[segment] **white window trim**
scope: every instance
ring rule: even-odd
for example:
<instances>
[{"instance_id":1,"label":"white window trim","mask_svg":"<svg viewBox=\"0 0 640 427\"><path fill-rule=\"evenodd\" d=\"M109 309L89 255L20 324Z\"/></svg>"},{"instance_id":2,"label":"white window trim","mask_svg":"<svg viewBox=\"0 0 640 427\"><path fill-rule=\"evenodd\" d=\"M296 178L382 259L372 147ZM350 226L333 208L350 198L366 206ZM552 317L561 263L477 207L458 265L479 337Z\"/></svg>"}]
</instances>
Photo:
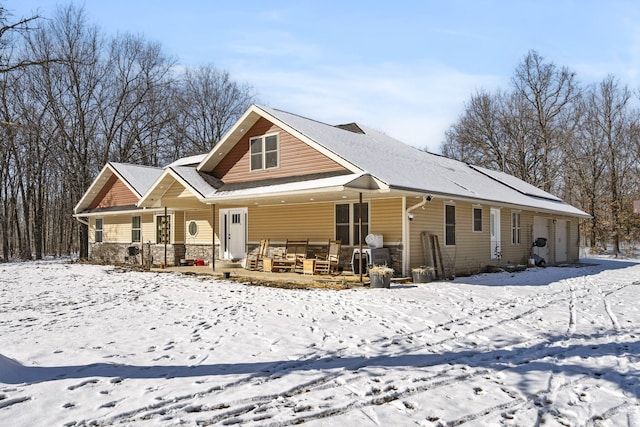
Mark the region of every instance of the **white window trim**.
<instances>
[{"instance_id":1,"label":"white window trim","mask_svg":"<svg viewBox=\"0 0 640 427\"><path fill-rule=\"evenodd\" d=\"M512 210L511 213L511 244L514 245L521 245L522 243L522 219L521 210ZM519 222L519 226L515 228L514 219L513 221L514 215L515 214L519 215L518 216ZM518 242L514 242L514 230L518 229Z\"/></svg>"},{"instance_id":2,"label":"white window trim","mask_svg":"<svg viewBox=\"0 0 640 427\"><path fill-rule=\"evenodd\" d=\"M261 135L257 136L249 137L249 168L250 172L254 172L265 171L274 169L278 169L280 166L280 141L279 132L274 132ZM265 148L266 138L271 136L276 136L276 150L277 158L275 167L266 168ZM253 155L251 151L252 142L258 139L262 140L261 141L262 147L261 153L262 159L262 167L258 169L252 169L252 159Z\"/></svg>"},{"instance_id":3,"label":"white window trim","mask_svg":"<svg viewBox=\"0 0 640 427\"><path fill-rule=\"evenodd\" d=\"M187 222L186 231L188 237L191 238L196 238L199 233L200 229L200 227L197 221L192 219ZM191 234L189 229L192 223L194 223L196 226L196 232L193 234Z\"/></svg>"},{"instance_id":4,"label":"white window trim","mask_svg":"<svg viewBox=\"0 0 640 427\"><path fill-rule=\"evenodd\" d=\"M482 207L478 206L472 206L472 213L471 220L472 218L471 225L471 231L474 233L481 233L484 231L483 220L483 211ZM475 227L475 210L480 210L481 214L480 213L481 219L480 226L481 230L476 230Z\"/></svg>"},{"instance_id":5,"label":"white window trim","mask_svg":"<svg viewBox=\"0 0 640 427\"><path fill-rule=\"evenodd\" d=\"M346 201L335 202L333 212L334 217L333 221L334 235L334 239L337 239L336 230L336 205L349 205L349 239L350 243L348 246L358 246L359 242L355 242L355 235L354 230L357 223L355 216L355 204L359 204L359 201ZM365 201L363 200L362 204L367 204L367 214L366 223L368 226L369 233L371 233L371 205L370 201ZM365 222L363 220L363 225ZM343 245L347 246L345 243Z\"/></svg>"},{"instance_id":6,"label":"white window trim","mask_svg":"<svg viewBox=\"0 0 640 427\"><path fill-rule=\"evenodd\" d=\"M456 220L457 214L456 204L452 202L448 202L444 204L443 215L443 222L444 228L443 232L444 242L444 246L448 247L452 247L456 246L457 242L457 224ZM450 206L454 208L454 244L447 244L447 207Z\"/></svg>"},{"instance_id":7,"label":"white window trim","mask_svg":"<svg viewBox=\"0 0 640 427\"><path fill-rule=\"evenodd\" d=\"M102 243L105 241L104 237L104 225L105 225L104 221L104 217L97 217L95 218L94 227L94 231L93 235L94 243ZM100 220L102 225L100 229L101 233L101 239L99 242L96 238L96 234L98 230L97 224L98 220Z\"/></svg>"},{"instance_id":8,"label":"white window trim","mask_svg":"<svg viewBox=\"0 0 640 427\"><path fill-rule=\"evenodd\" d=\"M129 243L142 243L142 215L132 215L131 220L131 242ZM133 238L133 231L135 230L139 230L140 234L140 240L138 241L134 241ZM134 228L133 225L133 218L136 217L140 218L140 224L139 228Z\"/></svg>"}]
</instances>

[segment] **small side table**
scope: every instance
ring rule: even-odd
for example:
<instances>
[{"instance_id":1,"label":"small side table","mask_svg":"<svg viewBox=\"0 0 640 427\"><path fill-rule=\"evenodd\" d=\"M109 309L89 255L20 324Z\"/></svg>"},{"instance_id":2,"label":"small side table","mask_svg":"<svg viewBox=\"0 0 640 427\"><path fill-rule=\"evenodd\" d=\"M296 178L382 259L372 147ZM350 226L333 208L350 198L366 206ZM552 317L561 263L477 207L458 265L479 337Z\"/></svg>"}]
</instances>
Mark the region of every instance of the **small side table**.
<instances>
[{"instance_id":1,"label":"small side table","mask_svg":"<svg viewBox=\"0 0 640 427\"><path fill-rule=\"evenodd\" d=\"M263 258L263 271L266 272L272 272L273 266L273 262L272 258Z\"/></svg>"},{"instance_id":2,"label":"small side table","mask_svg":"<svg viewBox=\"0 0 640 427\"><path fill-rule=\"evenodd\" d=\"M303 274L309 274L313 275L314 274L315 264L315 259L304 259L303 264Z\"/></svg>"}]
</instances>

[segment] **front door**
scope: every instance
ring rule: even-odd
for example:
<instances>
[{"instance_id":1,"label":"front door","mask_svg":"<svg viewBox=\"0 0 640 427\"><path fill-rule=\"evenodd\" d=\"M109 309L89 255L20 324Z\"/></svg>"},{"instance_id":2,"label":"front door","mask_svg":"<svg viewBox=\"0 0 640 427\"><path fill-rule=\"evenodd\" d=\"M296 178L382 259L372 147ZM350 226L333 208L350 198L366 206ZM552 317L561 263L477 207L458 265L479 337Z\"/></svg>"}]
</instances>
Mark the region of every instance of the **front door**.
<instances>
[{"instance_id":1,"label":"front door","mask_svg":"<svg viewBox=\"0 0 640 427\"><path fill-rule=\"evenodd\" d=\"M490 208L490 228L491 250L491 260L501 259L501 246L500 223L500 209L494 208Z\"/></svg>"},{"instance_id":2,"label":"front door","mask_svg":"<svg viewBox=\"0 0 640 427\"><path fill-rule=\"evenodd\" d=\"M538 216L534 216L533 235L532 237L534 241L539 238L543 238L547 239L547 244L543 247L532 247L533 254L537 255L543 258L546 263L550 263L550 247L552 242L549 241L550 234L549 231L549 219L545 217Z\"/></svg>"},{"instance_id":3,"label":"front door","mask_svg":"<svg viewBox=\"0 0 640 427\"><path fill-rule=\"evenodd\" d=\"M235 209L220 209L220 233L222 246L222 259L246 259L246 228L247 208L237 208Z\"/></svg>"},{"instance_id":4,"label":"front door","mask_svg":"<svg viewBox=\"0 0 640 427\"><path fill-rule=\"evenodd\" d=\"M568 223L566 220L556 220L555 223L555 262L566 262L568 259L568 232L569 228L567 227Z\"/></svg>"}]
</instances>

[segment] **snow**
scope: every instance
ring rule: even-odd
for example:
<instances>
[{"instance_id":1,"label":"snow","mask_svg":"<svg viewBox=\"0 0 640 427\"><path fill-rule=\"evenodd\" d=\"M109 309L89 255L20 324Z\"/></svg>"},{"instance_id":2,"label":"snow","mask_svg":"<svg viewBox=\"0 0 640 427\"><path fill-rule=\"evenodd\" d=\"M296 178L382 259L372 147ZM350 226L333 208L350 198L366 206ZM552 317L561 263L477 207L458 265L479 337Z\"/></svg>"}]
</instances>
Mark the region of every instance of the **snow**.
<instances>
[{"instance_id":1,"label":"snow","mask_svg":"<svg viewBox=\"0 0 640 427\"><path fill-rule=\"evenodd\" d=\"M424 284L394 284L391 289L291 290L254 286L202 276L128 271L114 267L57 261L0 264L0 426L101 425L293 425L416 425L597 426L640 425L640 307L640 260L584 259L580 266L536 268L516 273L497 273Z\"/></svg>"}]
</instances>

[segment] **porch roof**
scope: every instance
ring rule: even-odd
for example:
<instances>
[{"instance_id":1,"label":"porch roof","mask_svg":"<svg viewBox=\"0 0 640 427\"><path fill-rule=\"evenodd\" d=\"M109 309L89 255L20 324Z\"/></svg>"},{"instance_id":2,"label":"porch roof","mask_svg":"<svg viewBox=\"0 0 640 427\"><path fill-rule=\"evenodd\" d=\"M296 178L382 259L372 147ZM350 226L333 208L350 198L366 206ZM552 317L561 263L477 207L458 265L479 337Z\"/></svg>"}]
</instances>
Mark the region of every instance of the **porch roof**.
<instances>
[{"instance_id":1,"label":"porch roof","mask_svg":"<svg viewBox=\"0 0 640 427\"><path fill-rule=\"evenodd\" d=\"M309 196L309 193L317 197L321 197L321 193L334 193L337 191L345 191L350 190L359 191L372 191L381 192L388 191L388 186L378 180L370 175L371 174L349 174L316 179L296 181L280 184L230 189L226 191L224 186L205 201L213 203L219 200L223 200L227 201L235 199L263 199L273 197ZM330 196L330 198L335 198L335 196Z\"/></svg>"}]
</instances>

